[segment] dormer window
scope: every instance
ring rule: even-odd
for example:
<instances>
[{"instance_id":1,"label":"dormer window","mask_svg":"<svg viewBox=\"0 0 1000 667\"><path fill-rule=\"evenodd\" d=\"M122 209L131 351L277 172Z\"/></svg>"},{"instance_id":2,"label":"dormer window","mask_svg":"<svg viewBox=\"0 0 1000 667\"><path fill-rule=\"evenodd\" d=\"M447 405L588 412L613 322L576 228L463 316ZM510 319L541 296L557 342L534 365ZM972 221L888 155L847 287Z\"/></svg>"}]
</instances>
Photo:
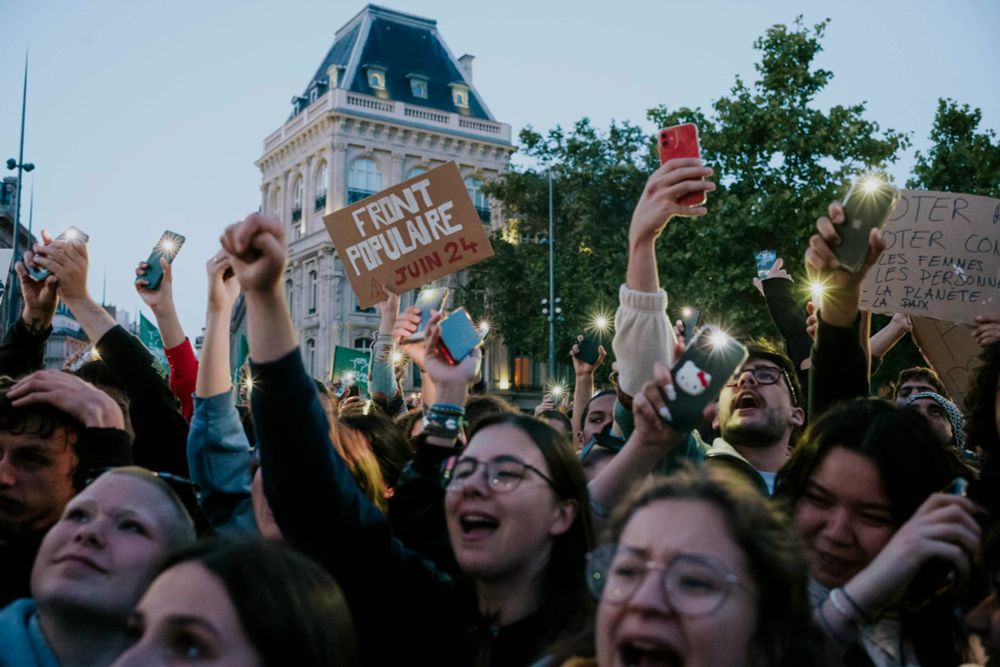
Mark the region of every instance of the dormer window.
<instances>
[{"instance_id":1,"label":"dormer window","mask_svg":"<svg viewBox=\"0 0 1000 667\"><path fill-rule=\"evenodd\" d=\"M334 89L339 87L341 82L341 78L344 71L344 66L334 64L329 66L326 70L330 89Z\"/></svg>"},{"instance_id":2,"label":"dormer window","mask_svg":"<svg viewBox=\"0 0 1000 667\"><path fill-rule=\"evenodd\" d=\"M368 84L371 89L378 91L386 91L386 73L384 67L377 65L366 65L365 68Z\"/></svg>"},{"instance_id":3,"label":"dormer window","mask_svg":"<svg viewBox=\"0 0 1000 667\"><path fill-rule=\"evenodd\" d=\"M421 74L412 73L406 76L410 80L411 88L411 92L414 98L428 99L428 78Z\"/></svg>"},{"instance_id":4,"label":"dormer window","mask_svg":"<svg viewBox=\"0 0 1000 667\"><path fill-rule=\"evenodd\" d=\"M458 83L451 83L450 87L452 91L452 98L455 106L461 109L469 109L469 89L466 85Z\"/></svg>"}]
</instances>

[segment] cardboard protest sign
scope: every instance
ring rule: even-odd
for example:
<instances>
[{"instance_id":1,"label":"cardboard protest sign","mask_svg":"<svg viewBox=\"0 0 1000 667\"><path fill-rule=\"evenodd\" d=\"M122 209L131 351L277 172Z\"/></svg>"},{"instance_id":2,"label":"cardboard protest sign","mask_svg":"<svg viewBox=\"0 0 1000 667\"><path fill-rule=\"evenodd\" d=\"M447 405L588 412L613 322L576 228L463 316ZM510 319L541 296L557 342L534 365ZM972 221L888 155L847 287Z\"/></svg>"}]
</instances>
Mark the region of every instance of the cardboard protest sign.
<instances>
[{"instance_id":1,"label":"cardboard protest sign","mask_svg":"<svg viewBox=\"0 0 1000 667\"><path fill-rule=\"evenodd\" d=\"M494 255L486 231L475 209L456 164L450 162L325 216L324 221L361 307L366 308L387 298L383 286L396 293L413 289L477 263Z\"/></svg>"},{"instance_id":2,"label":"cardboard protest sign","mask_svg":"<svg viewBox=\"0 0 1000 667\"><path fill-rule=\"evenodd\" d=\"M867 275L862 287L861 308L878 313L891 314L899 312L951 322L973 323L976 316L1000 311L1000 200L981 196L924 191L902 190L900 199L883 230L888 248Z\"/></svg>"},{"instance_id":3,"label":"cardboard protest sign","mask_svg":"<svg viewBox=\"0 0 1000 667\"><path fill-rule=\"evenodd\" d=\"M944 322L928 318L911 317L913 338L928 364L939 374L948 391L958 407L964 410L964 400L971 384L973 373L980 363L979 356L983 349L972 335L972 327L966 325Z\"/></svg>"}]
</instances>

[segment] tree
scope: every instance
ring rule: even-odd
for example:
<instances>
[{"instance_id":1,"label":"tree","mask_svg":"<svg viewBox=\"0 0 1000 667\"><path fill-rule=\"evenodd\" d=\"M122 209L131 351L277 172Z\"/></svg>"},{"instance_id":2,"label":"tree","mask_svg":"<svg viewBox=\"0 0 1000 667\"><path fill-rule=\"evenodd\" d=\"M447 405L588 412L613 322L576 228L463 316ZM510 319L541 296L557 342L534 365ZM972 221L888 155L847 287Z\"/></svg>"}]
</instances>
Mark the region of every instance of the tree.
<instances>
[{"instance_id":1,"label":"tree","mask_svg":"<svg viewBox=\"0 0 1000 667\"><path fill-rule=\"evenodd\" d=\"M693 121L700 127L703 158L714 169L719 188L709 196L709 215L699 220L672 220L658 244L661 275L671 298L673 315L684 302L702 307L705 321L721 322L744 337L770 331L769 321L752 286L754 251L775 248L793 274L801 271L803 250L817 218L842 191L849 177L860 170L879 170L891 163L908 144L907 136L864 119L865 105L835 106L826 111L815 108L814 100L834 74L813 66L827 22L807 28L799 17L793 26L775 25L753 44L761 54L757 81L749 85L738 78L728 94L713 102L711 110L660 106L647 111L647 118L660 127ZM561 339L560 358L566 351L571 333L581 328L594 304L602 302L613 309L625 271L627 226L647 175L658 165L655 139L631 123L613 124L605 134L583 119L568 133L558 127L543 136L531 129L521 132L522 152L552 168L555 181L557 283L567 320ZM543 359L546 355L546 325L539 303L547 289L545 246L525 243L510 247L497 237L498 257L472 268L470 287L484 294L497 330L510 341ZM547 206L544 167L507 172L490 189L504 203L507 214L530 235L545 229Z\"/></svg>"},{"instance_id":2,"label":"tree","mask_svg":"<svg viewBox=\"0 0 1000 667\"><path fill-rule=\"evenodd\" d=\"M949 99L939 99L930 137L933 143L926 155L918 150L912 176L907 183L907 188L973 194L1000 198L1000 144L993 130L977 132L982 116L981 110ZM901 370L926 363L912 340L907 336L887 357L873 378L873 387L894 382ZM873 331L885 325L890 318L876 315L873 319Z\"/></svg>"},{"instance_id":3,"label":"tree","mask_svg":"<svg viewBox=\"0 0 1000 667\"><path fill-rule=\"evenodd\" d=\"M908 188L966 193L1000 198L1000 144L993 129L977 132L982 116L981 109L971 109L968 104L960 105L952 99L939 99L933 127L929 136L934 143L926 155L918 150L912 178L907 183Z\"/></svg>"}]
</instances>

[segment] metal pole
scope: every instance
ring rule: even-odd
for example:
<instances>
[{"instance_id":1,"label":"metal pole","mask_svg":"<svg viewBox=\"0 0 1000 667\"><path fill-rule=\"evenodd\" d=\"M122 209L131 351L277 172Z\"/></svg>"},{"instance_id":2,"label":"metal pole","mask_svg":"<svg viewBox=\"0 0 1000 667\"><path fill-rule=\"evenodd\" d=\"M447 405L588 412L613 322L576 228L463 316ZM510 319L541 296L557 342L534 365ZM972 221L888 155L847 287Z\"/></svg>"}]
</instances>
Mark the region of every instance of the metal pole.
<instances>
[{"instance_id":1,"label":"metal pole","mask_svg":"<svg viewBox=\"0 0 1000 667\"><path fill-rule=\"evenodd\" d=\"M14 325L18 316L20 295L20 289L16 272L14 270L14 263L18 262L19 254L20 220L23 168L24 141L26 110L26 99L28 68L28 53L26 49L24 70L22 100L22 109L17 174L15 219L13 229L13 253L9 269L10 277L10 292L7 296L9 305L7 310L9 314L5 319L5 323L8 329Z\"/></svg>"},{"instance_id":2,"label":"metal pole","mask_svg":"<svg viewBox=\"0 0 1000 667\"><path fill-rule=\"evenodd\" d=\"M548 170L548 233L549 255L549 334L548 357L548 374L550 383L555 381L555 332L556 310L554 275L554 246L555 242L554 235L553 206L553 187L551 165Z\"/></svg>"}]
</instances>

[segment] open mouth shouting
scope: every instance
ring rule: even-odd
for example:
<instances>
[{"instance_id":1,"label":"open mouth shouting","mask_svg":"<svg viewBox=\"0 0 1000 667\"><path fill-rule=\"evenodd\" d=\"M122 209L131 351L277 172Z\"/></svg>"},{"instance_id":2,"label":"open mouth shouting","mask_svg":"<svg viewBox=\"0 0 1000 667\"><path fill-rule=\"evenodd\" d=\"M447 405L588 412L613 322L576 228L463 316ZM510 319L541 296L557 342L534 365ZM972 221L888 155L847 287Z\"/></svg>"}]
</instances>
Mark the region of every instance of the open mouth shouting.
<instances>
[{"instance_id":1,"label":"open mouth shouting","mask_svg":"<svg viewBox=\"0 0 1000 667\"><path fill-rule=\"evenodd\" d=\"M618 646L617 656L617 663L622 667L681 667L684 663L683 659L674 647L667 643L653 638L644 637L642 638L628 638L621 641Z\"/></svg>"},{"instance_id":2,"label":"open mouth shouting","mask_svg":"<svg viewBox=\"0 0 1000 667\"><path fill-rule=\"evenodd\" d=\"M474 512L470 511L459 514L459 525L462 539L468 541L477 541L486 539L493 535L500 526L499 520L491 515L480 512Z\"/></svg>"}]
</instances>

